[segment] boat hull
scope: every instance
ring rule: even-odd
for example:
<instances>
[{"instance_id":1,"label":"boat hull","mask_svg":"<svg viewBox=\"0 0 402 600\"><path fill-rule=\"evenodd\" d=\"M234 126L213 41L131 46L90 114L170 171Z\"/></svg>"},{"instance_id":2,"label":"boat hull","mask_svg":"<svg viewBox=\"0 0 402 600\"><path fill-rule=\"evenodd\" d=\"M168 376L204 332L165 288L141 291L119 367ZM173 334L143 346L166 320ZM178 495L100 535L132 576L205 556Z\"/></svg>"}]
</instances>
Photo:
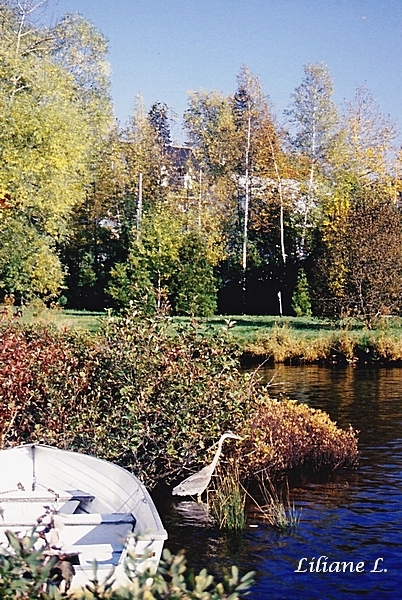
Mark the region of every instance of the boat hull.
<instances>
[{"instance_id":1,"label":"boat hull","mask_svg":"<svg viewBox=\"0 0 402 600\"><path fill-rule=\"evenodd\" d=\"M0 544L7 544L6 531L12 531L20 535L30 535L34 526L41 537L40 542L48 553L66 556L73 564L75 574L70 583L71 589L82 587L94 576L94 560L97 564L97 576L100 581L108 577L112 570L116 586L128 584L124 564L128 552L133 557L138 571L148 568L156 570L167 535L155 506L147 490L137 478L126 470L110 462L88 455L35 444L0 450Z\"/></svg>"}]
</instances>

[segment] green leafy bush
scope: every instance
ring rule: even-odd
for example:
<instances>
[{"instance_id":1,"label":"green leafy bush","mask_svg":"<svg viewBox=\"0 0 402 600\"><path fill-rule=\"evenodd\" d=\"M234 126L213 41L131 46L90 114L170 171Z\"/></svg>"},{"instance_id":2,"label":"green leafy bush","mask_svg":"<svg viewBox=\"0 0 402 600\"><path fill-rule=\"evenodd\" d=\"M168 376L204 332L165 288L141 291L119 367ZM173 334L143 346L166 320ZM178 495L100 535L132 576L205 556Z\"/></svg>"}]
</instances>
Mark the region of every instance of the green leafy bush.
<instances>
[{"instance_id":1,"label":"green leafy bush","mask_svg":"<svg viewBox=\"0 0 402 600\"><path fill-rule=\"evenodd\" d=\"M38 538L36 535L19 539L13 532L7 532L9 547L0 546L0 598L11 600L31 600L47 599L49 596L43 594L44 587L49 579L54 561L48 561L42 552L33 548Z\"/></svg>"},{"instance_id":2,"label":"green leafy bush","mask_svg":"<svg viewBox=\"0 0 402 600\"><path fill-rule=\"evenodd\" d=\"M195 577L187 569L184 553L173 555L166 549L155 573L148 571L138 574L135 569L135 561L128 557L125 565L128 578L127 586L118 588L114 584L114 576L112 571L105 583L98 583L95 567L93 580L83 590L72 590L72 596L59 590L54 572L55 558L50 558L41 550L34 549L38 538L34 533L28 537L18 538L15 534L8 532L9 548L0 547L0 598L11 600L61 600L70 596L76 600L156 600L160 599L207 600L236 600L245 595L253 582L253 573L249 572L240 579L237 567L233 566L224 576L222 581L218 582L204 569Z\"/></svg>"}]
</instances>

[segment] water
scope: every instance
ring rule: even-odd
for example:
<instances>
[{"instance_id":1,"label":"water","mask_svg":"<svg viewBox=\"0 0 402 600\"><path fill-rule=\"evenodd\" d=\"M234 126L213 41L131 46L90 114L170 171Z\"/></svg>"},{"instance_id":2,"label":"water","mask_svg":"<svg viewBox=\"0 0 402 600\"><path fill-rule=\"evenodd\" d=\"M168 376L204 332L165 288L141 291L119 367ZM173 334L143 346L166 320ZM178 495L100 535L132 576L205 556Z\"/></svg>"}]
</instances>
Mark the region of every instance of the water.
<instances>
[{"instance_id":1,"label":"water","mask_svg":"<svg viewBox=\"0 0 402 600\"><path fill-rule=\"evenodd\" d=\"M270 369L264 372L267 382L276 371L272 394L278 396L283 393L312 407L323 409L344 429L350 424L360 431L360 461L358 469L350 473L335 474L324 482L307 482L291 488L291 498L301 512L300 524L293 533L279 533L252 516L245 534L234 540L208 526L201 508L190 502L173 501L169 496L159 507L170 538L167 545L174 552L185 547L189 566L197 570L203 567L218 573L223 566L238 565L242 573L252 570L256 571L256 581L249 597L254 600L279 599L303 600L350 598L379 599L402 598L402 368L333 368L314 366L296 367L280 367L278 371ZM317 561L320 556L328 557L327 564L344 561L353 562L354 572L336 572L336 565L331 565L332 572L317 572Z\"/></svg>"}]
</instances>

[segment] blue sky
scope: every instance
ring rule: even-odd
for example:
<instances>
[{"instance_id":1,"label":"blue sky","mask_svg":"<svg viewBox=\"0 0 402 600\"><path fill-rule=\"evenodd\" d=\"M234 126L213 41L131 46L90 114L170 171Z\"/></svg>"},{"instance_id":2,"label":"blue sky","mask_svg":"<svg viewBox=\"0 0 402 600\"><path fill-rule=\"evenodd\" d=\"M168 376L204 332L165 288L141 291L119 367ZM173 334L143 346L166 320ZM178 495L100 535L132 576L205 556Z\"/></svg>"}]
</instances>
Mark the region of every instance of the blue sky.
<instances>
[{"instance_id":1,"label":"blue sky","mask_svg":"<svg viewBox=\"0 0 402 600\"><path fill-rule=\"evenodd\" d=\"M56 17L66 12L79 12L94 23L109 40L113 100L117 117L123 126L132 113L135 96L141 92L148 108L157 100L165 103L181 117L187 105L189 90L212 89L228 94L235 92L237 72L244 63L261 79L264 91L270 98L276 115L281 121L283 112L290 102L292 93L302 80L304 64L323 61L329 68L335 83L335 101L340 104L345 99L350 99L358 85L365 84L378 101L383 112L390 115L401 125L402 69L402 0L49 0ZM178 124L172 131L177 138L180 134Z\"/></svg>"}]
</instances>

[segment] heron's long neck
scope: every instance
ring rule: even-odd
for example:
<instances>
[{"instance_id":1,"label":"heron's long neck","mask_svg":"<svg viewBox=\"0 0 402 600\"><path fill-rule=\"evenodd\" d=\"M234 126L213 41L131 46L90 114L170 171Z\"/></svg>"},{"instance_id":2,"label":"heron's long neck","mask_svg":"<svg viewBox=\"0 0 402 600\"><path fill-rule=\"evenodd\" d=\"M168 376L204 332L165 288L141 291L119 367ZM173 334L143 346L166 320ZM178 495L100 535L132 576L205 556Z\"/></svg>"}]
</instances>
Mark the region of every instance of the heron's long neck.
<instances>
[{"instance_id":1,"label":"heron's long neck","mask_svg":"<svg viewBox=\"0 0 402 600\"><path fill-rule=\"evenodd\" d=\"M222 450L222 446L225 438L221 438L219 441L217 450L211 464L212 470L215 469L216 466L220 455Z\"/></svg>"}]
</instances>

